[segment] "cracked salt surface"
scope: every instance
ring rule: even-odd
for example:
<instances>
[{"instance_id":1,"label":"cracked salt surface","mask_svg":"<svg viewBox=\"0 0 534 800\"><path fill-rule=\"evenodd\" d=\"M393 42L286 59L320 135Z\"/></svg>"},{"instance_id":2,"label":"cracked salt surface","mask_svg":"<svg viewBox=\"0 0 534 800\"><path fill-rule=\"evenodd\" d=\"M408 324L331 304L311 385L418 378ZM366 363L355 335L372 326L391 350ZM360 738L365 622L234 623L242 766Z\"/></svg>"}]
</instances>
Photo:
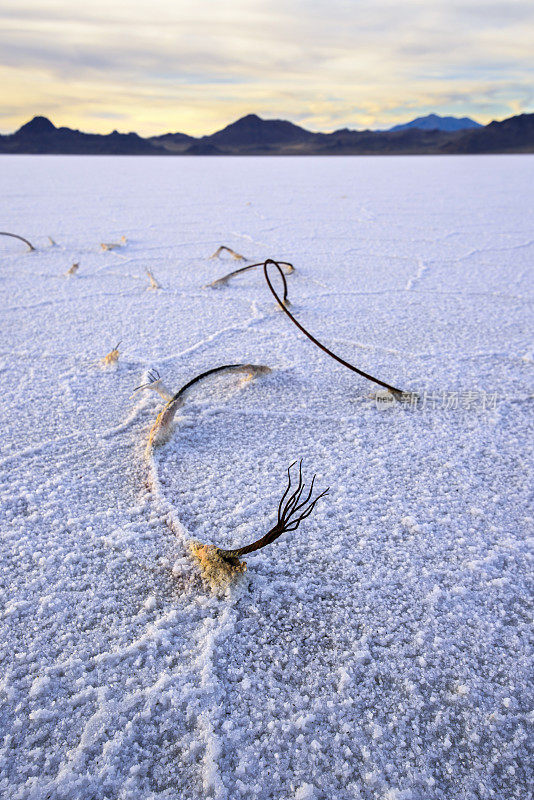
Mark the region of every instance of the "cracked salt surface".
<instances>
[{"instance_id":1,"label":"cracked salt surface","mask_svg":"<svg viewBox=\"0 0 534 800\"><path fill-rule=\"evenodd\" d=\"M33 254L11 239L0 240L3 338L0 355L2 442L0 448L1 540L0 795L11 800L194 799L324 800L526 800L532 787L528 745L532 715L530 664L532 508L529 504L532 459L531 320L532 212L525 200L532 184L534 157L254 159L1 158L8 227L26 236L40 248ZM218 292L199 288L228 271L226 263L208 257L222 243L255 258L279 257L297 266L288 280L293 313L321 340L361 368L409 391L497 393L495 408L375 407L373 386L327 359L277 310L260 273L246 273ZM289 462L302 457L306 476L317 472L317 487L332 489L298 531L248 558L249 570L241 582L219 597L206 591L186 548L190 539L236 547L267 531L275 515ZM246 383L230 374L199 385L181 410L173 438L145 460L145 442L162 400L150 392L129 398L153 367L174 390L204 369L236 361L269 365L274 372ZM122 338L119 362L105 370L97 362ZM117 241L128 239L121 249L101 252L100 241ZM147 268L164 288L148 292ZM74 276L63 275L73 262L81 264Z\"/></svg>"}]
</instances>

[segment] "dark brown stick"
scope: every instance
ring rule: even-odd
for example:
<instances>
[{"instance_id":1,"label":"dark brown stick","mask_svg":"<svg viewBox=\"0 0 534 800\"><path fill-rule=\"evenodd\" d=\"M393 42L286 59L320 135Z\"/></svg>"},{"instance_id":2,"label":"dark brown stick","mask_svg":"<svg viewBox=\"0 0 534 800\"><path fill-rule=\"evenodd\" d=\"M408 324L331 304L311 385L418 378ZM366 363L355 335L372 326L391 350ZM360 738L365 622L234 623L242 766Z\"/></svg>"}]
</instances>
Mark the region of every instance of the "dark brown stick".
<instances>
[{"instance_id":1,"label":"dark brown stick","mask_svg":"<svg viewBox=\"0 0 534 800\"><path fill-rule=\"evenodd\" d=\"M230 365L224 365L210 369L198 375L187 383L177 392L175 394L169 402L169 405L175 402L181 398L189 388L211 375L228 370L236 370L241 369L245 370L249 367L268 371L268 368L255 365L232 364Z\"/></svg>"},{"instance_id":2,"label":"dark brown stick","mask_svg":"<svg viewBox=\"0 0 534 800\"><path fill-rule=\"evenodd\" d=\"M205 288L212 288L226 284L231 278L249 270L264 266L264 262L257 262L259 263L250 264L233 271L225 275L209 284ZM285 306L289 303L286 275L282 269L280 273L281 274L284 287L284 297L283 302ZM275 264L287 267L287 274L291 274L296 268L289 262L279 261Z\"/></svg>"},{"instance_id":3,"label":"dark brown stick","mask_svg":"<svg viewBox=\"0 0 534 800\"><path fill-rule=\"evenodd\" d=\"M28 246L30 251L35 251L36 249L28 240L23 237L16 234L11 233L7 232L0 232L0 235L5 236L12 237L18 239L22 241Z\"/></svg>"},{"instance_id":4,"label":"dark brown stick","mask_svg":"<svg viewBox=\"0 0 534 800\"><path fill-rule=\"evenodd\" d=\"M263 264L264 275L268 286L271 292L284 312L302 333L306 336L318 347L328 355L349 369L367 379L387 389L394 394L397 399L401 399L405 393L401 390L385 382L380 380L361 370L337 355L319 341L310 333L299 322L288 309L285 303L285 298L287 285L283 271L277 262L271 259L267 259ZM268 274L268 265L274 265L283 279L284 285L284 302L281 301L272 284Z\"/></svg>"}]
</instances>

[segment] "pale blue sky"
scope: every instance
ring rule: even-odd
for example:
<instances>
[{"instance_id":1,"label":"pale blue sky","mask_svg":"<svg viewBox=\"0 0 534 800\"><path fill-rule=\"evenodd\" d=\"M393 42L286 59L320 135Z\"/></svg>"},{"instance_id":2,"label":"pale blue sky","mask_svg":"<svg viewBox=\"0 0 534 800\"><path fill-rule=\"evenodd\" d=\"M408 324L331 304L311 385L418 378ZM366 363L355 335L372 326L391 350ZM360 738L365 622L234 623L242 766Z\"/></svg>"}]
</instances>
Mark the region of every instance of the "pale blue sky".
<instances>
[{"instance_id":1,"label":"pale blue sky","mask_svg":"<svg viewBox=\"0 0 534 800\"><path fill-rule=\"evenodd\" d=\"M0 10L0 78L3 89L0 129L9 133L36 113L47 115L56 123L98 132L137 130L141 134L180 131L193 134L209 133L247 113L289 119L313 130L331 130L342 127L385 127L431 112L474 117L483 123L534 109L533 73L534 5L530 0L473 0L466 2L435 0L226 0L93 0L85 4L68 0L3 0Z\"/></svg>"}]
</instances>

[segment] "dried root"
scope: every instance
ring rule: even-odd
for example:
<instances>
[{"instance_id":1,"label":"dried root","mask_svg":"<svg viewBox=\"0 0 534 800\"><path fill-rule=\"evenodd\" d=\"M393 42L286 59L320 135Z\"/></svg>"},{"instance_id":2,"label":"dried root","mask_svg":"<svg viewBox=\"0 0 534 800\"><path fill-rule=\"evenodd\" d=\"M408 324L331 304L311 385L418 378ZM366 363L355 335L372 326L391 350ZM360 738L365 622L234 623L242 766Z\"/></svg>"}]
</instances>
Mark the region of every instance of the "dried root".
<instances>
[{"instance_id":1,"label":"dried root","mask_svg":"<svg viewBox=\"0 0 534 800\"><path fill-rule=\"evenodd\" d=\"M240 561L240 557L248 553L254 552L277 540L283 533L296 530L304 519L310 515L319 499L326 495L330 489L325 490L311 500L316 476L313 477L306 497L302 500L305 486L302 476L302 459L299 465L299 478L297 487L291 493L292 485L291 470L295 463L291 464L287 471L288 477L288 485L279 503L277 523L264 536L250 544L243 547L231 550L227 550L211 545L203 545L198 542L191 542L190 550L200 566L204 580L214 589L227 586L248 568L246 562Z\"/></svg>"},{"instance_id":2,"label":"dried root","mask_svg":"<svg viewBox=\"0 0 534 800\"><path fill-rule=\"evenodd\" d=\"M244 261L249 260L229 247L222 245L210 256L210 259L219 258L222 252L225 251L227 252L236 260Z\"/></svg>"},{"instance_id":3,"label":"dried root","mask_svg":"<svg viewBox=\"0 0 534 800\"><path fill-rule=\"evenodd\" d=\"M7 232L0 232L0 236L6 236L18 239L25 243L28 247L30 251L35 251L36 249L28 240L23 237L19 235Z\"/></svg>"},{"instance_id":4,"label":"dried root","mask_svg":"<svg viewBox=\"0 0 534 800\"><path fill-rule=\"evenodd\" d=\"M100 244L103 251L108 251L123 247L127 241L126 237L123 234L119 242L103 243Z\"/></svg>"},{"instance_id":5,"label":"dried root","mask_svg":"<svg viewBox=\"0 0 534 800\"><path fill-rule=\"evenodd\" d=\"M177 411L183 405L183 401L175 400L171 399L158 415L154 423L149 432L147 448L149 451L152 447L164 445L169 439L172 433L173 427L173 422Z\"/></svg>"},{"instance_id":6,"label":"dried root","mask_svg":"<svg viewBox=\"0 0 534 800\"><path fill-rule=\"evenodd\" d=\"M72 265L67 271L64 275L70 276L74 275L77 271L79 267L79 264L80 263L76 262L72 264Z\"/></svg>"},{"instance_id":7,"label":"dried root","mask_svg":"<svg viewBox=\"0 0 534 800\"><path fill-rule=\"evenodd\" d=\"M110 366L114 365L118 362L119 358L119 346L121 342L119 341L115 346L106 356L101 359L100 364L103 366Z\"/></svg>"}]
</instances>

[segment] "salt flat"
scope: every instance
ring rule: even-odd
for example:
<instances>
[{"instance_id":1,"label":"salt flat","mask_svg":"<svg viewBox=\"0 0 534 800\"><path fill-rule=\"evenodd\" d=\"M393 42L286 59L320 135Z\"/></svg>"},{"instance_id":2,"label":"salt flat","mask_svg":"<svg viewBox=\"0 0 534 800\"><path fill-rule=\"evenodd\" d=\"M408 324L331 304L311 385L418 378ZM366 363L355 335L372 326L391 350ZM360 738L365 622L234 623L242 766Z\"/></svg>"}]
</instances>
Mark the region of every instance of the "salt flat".
<instances>
[{"instance_id":1,"label":"salt flat","mask_svg":"<svg viewBox=\"0 0 534 800\"><path fill-rule=\"evenodd\" d=\"M1 625L0 794L11 800L256 798L262 800L523 800L530 795L528 740L533 696L529 685L532 516L532 294L534 157L228 158L26 157L1 157L2 228L28 237L38 250L0 236L2 311L1 378ZM249 558L245 579L220 596L203 586L186 546L191 538L228 546L250 542L271 527L290 462L302 458L305 476L331 492L298 530ZM219 290L201 288L239 264L209 257L221 243L257 261L271 256L296 265L288 281L293 314L327 345L358 367L419 396L418 403L381 405L371 397L376 387L327 358L277 309L260 272L249 272ZM172 390L208 368L237 362L269 365L273 372L246 383L230 376L203 383L185 405L171 440L147 458L144 444L162 401L152 392L131 393L155 367ZM120 341L118 364L105 369L97 362ZM121 241L126 245L104 252L99 243ZM147 268L162 287L150 291Z\"/></svg>"}]
</instances>

